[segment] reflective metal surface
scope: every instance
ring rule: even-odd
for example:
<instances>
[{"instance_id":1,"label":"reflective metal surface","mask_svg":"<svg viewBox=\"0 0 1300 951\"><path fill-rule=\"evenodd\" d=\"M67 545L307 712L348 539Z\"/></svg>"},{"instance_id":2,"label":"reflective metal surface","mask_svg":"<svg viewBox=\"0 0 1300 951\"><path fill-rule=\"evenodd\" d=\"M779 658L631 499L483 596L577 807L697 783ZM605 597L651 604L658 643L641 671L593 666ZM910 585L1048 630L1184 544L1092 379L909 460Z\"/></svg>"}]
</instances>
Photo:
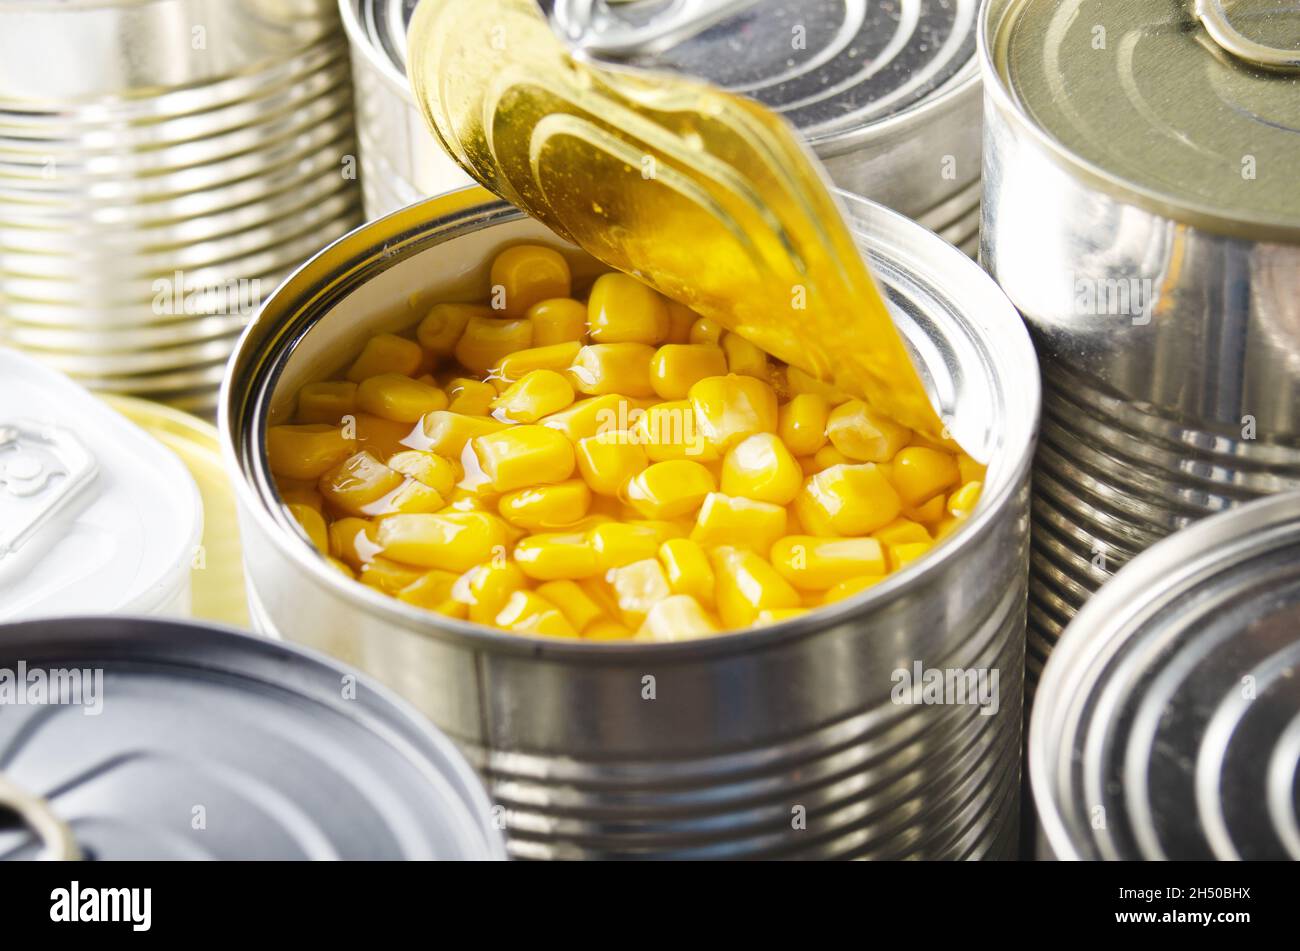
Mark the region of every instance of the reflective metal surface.
<instances>
[{"instance_id":1,"label":"reflective metal surface","mask_svg":"<svg viewBox=\"0 0 1300 951\"><path fill-rule=\"evenodd\" d=\"M227 461L236 474L253 620L289 639L312 644L364 669L405 695L459 743L482 773L505 816L510 852L517 857L994 857L1014 855L1018 805L1029 462L1037 421L1037 372L1029 340L1014 312L992 283L966 258L917 226L875 205L845 196L861 246L888 293L894 315L938 403L977 436L969 449L993 457L981 507L965 529L918 566L838 606L770 628L673 645L567 642L517 636L425 613L339 576L309 548L277 501L263 450L267 425L291 412L297 387L344 365L366 333L411 326L435 300L471 298L484 284L493 252L526 239L559 246L546 230L477 188L416 205L358 230L304 265L264 306L242 341L222 389L221 427ZM895 672L919 661L928 667L999 670L999 710L990 716L970 704L912 705L891 702ZM592 273L592 261L566 248L578 277Z\"/></svg>"},{"instance_id":2,"label":"reflective metal surface","mask_svg":"<svg viewBox=\"0 0 1300 951\"><path fill-rule=\"evenodd\" d=\"M1028 672L1030 689L1065 625L1096 588L1142 549L1193 521L1267 493L1300 487L1300 245L1238 237L1163 215L1138 202L1134 190L1113 191L1083 170L1082 161L1027 115L992 57L1007 22L1020 8L1058 7L1034 0L995 0L985 6L981 48L987 103L981 260L1024 316L1033 335L1044 375L1043 434L1035 466ZM1192 58L1168 60L1165 67L1192 75L1221 60L1199 44L1191 44ZM1147 3L1107 9L1128 18L1140 9L1168 18L1169 3ZM1112 32L1108 52L1083 48L1107 64L1124 51ZM1075 60L1067 76L1090 71ZM1293 83L1287 74L1274 73L1274 82ZM1271 188L1261 174L1257 188ZM1279 196L1279 213L1289 199Z\"/></svg>"},{"instance_id":3,"label":"reflective metal surface","mask_svg":"<svg viewBox=\"0 0 1300 951\"><path fill-rule=\"evenodd\" d=\"M358 220L358 195L346 164L354 152L348 63L335 7L329 0L122 0L56 4L0 0L0 332L0 342L23 348L90 386L186 402L189 392L213 385L195 376L196 368L228 356L242 324L285 272ZM165 373L179 378L164 386L155 377ZM201 308L187 309L186 299L196 294Z\"/></svg>"},{"instance_id":4,"label":"reflective metal surface","mask_svg":"<svg viewBox=\"0 0 1300 951\"><path fill-rule=\"evenodd\" d=\"M1262 500L1202 522L1152 547L1119 573L1076 616L1046 666L1033 714L1029 742L1029 773L1050 856L1066 859L1300 859L1300 616L1300 494Z\"/></svg>"},{"instance_id":5,"label":"reflective metal surface","mask_svg":"<svg viewBox=\"0 0 1300 951\"><path fill-rule=\"evenodd\" d=\"M44 799L44 809L28 808L32 827L0 827L0 859L36 858L57 821L84 857L101 860L162 859L444 859L477 860L504 856L485 793L465 760L409 706L345 666L297 648L213 626L136 618L75 617L0 626L0 663L25 691L34 672L58 677L60 703L28 701L7 706L0 723L0 765L25 804ZM0 785L0 804L11 797Z\"/></svg>"}]
</instances>

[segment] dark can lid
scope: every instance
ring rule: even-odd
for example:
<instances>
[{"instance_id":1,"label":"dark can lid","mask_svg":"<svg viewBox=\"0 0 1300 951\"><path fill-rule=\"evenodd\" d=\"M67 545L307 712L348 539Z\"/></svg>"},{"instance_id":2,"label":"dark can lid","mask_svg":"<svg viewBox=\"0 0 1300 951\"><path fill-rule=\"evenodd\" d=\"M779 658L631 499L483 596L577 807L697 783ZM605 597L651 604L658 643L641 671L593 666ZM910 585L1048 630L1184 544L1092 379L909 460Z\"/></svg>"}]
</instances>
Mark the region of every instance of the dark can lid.
<instances>
[{"instance_id":1,"label":"dark can lid","mask_svg":"<svg viewBox=\"0 0 1300 951\"><path fill-rule=\"evenodd\" d=\"M0 858L33 858L45 852L102 859L495 859L505 855L489 801L473 771L453 745L406 704L346 667L302 649L220 628L168 620L116 618L51 619L0 626L0 807Z\"/></svg>"},{"instance_id":2,"label":"dark can lid","mask_svg":"<svg viewBox=\"0 0 1300 951\"><path fill-rule=\"evenodd\" d=\"M1066 630L1046 666L1037 694L1029 738L1030 772L1044 834L1057 857L1093 859L1300 859L1300 493L1271 497L1197 523L1150 548L1127 565L1086 604Z\"/></svg>"}]
</instances>

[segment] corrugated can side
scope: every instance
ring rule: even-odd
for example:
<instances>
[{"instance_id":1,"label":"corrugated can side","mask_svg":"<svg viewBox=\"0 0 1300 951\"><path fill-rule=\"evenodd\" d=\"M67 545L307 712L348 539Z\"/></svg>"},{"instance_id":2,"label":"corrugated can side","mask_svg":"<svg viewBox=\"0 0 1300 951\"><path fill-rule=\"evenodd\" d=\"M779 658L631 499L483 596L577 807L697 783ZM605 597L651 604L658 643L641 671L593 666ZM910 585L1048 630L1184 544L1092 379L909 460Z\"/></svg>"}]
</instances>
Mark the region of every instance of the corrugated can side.
<instances>
[{"instance_id":1,"label":"corrugated can side","mask_svg":"<svg viewBox=\"0 0 1300 951\"><path fill-rule=\"evenodd\" d=\"M309 261L270 298L246 333L223 386L222 427L225 451L236 480L254 616L283 637L320 647L369 672L407 696L458 742L481 771L504 813L512 855L531 858L1004 857L1014 853L1017 820L1028 516L1028 469L1039 405L1033 349L1011 307L973 263L923 229L876 205L844 196L863 247L893 301L899 324L954 427L984 437L971 451L992 458L984 502L965 529L915 569L835 607L776 626L676 645L539 640L436 617L357 585L334 572L306 546L276 499L262 449L267 426L290 411L296 387L341 365L363 333L410 326L434 300L463 297L482 285L492 253L522 239L563 247L540 225L476 188L413 206L354 232ZM895 690L919 665L925 670L982 673L995 688L984 703L907 703L913 694ZM593 273L593 262L568 247L575 273Z\"/></svg>"},{"instance_id":2,"label":"corrugated can side","mask_svg":"<svg viewBox=\"0 0 1300 951\"><path fill-rule=\"evenodd\" d=\"M993 53L1004 20L1019 0L997 0L983 9L980 52L985 81L985 137L980 260L1026 319L1043 371L1043 430L1035 463L1027 683L1030 700L1043 665L1074 613L1114 572L1149 545L1197 520L1266 494L1300 488L1300 371L1293 345L1300 328L1300 247L1282 233L1232 234L1141 206L1099 171L1071 154L1028 116L1000 75Z\"/></svg>"}]
</instances>

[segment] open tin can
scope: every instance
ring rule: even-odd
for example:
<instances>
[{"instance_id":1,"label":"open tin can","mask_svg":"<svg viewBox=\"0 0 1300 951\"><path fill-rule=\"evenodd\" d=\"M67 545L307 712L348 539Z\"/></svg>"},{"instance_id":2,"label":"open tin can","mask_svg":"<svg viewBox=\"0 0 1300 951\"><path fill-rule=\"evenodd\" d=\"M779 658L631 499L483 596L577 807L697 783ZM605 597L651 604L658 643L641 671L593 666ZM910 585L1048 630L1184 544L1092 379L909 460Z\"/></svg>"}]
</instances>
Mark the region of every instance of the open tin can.
<instances>
[{"instance_id":1,"label":"open tin can","mask_svg":"<svg viewBox=\"0 0 1300 951\"><path fill-rule=\"evenodd\" d=\"M1295 182L1300 131L1299 55L1291 48L1300 16L1294 7L1233 3L1230 17L1219 0L1107 3L1096 0L991 0L981 10L980 54L984 73L986 134L981 260L1024 316L1035 339L1044 379L1044 420L1034 477L1028 681L1031 688L1061 632L1094 590L1145 547L1197 520L1265 494L1300 487L1300 190Z\"/></svg>"},{"instance_id":2,"label":"open tin can","mask_svg":"<svg viewBox=\"0 0 1300 951\"><path fill-rule=\"evenodd\" d=\"M992 857L1013 855L1017 830L1027 539L1028 471L1037 422L1038 378L1029 338L1009 303L976 264L924 229L875 204L843 195L856 233L928 386L973 455L990 463L981 503L964 528L920 564L842 603L774 626L674 644L590 642L516 635L422 611L339 575L308 543L277 496L264 449L267 429L292 414L298 388L348 363L363 335L413 326L438 300L471 299L488 286L488 264L500 248L523 241L552 245L566 255L577 280L605 269L518 211L477 187L415 205L357 230L310 260L269 299L243 338L223 387L220 429L237 488L252 613L263 630L329 651L397 689L462 746L504 811L510 852L517 857ZM918 668L973 672L995 687L985 703L919 704L897 686Z\"/></svg>"}]
</instances>

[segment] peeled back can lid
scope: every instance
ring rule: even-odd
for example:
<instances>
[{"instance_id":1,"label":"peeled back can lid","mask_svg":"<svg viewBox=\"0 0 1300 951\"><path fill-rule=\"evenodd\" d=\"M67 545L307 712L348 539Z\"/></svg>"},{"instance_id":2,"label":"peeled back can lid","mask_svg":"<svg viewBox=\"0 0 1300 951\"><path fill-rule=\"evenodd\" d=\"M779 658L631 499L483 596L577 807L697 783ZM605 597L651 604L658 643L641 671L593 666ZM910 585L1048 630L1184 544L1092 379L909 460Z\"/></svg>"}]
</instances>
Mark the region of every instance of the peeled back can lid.
<instances>
[{"instance_id":1,"label":"peeled back can lid","mask_svg":"<svg viewBox=\"0 0 1300 951\"><path fill-rule=\"evenodd\" d=\"M490 803L473 770L451 743L402 701L343 665L303 649L195 622L116 617L52 619L0 626L0 764L0 859L46 857L120 859L499 859L505 855Z\"/></svg>"},{"instance_id":2,"label":"peeled back can lid","mask_svg":"<svg viewBox=\"0 0 1300 951\"><path fill-rule=\"evenodd\" d=\"M1006 96L1067 166L1101 189L1158 214L1212 231L1258 240L1300 241L1300 191L1296 178L1300 130L1300 5L1266 0L993 0L985 8L981 39L983 55Z\"/></svg>"},{"instance_id":3,"label":"peeled back can lid","mask_svg":"<svg viewBox=\"0 0 1300 951\"><path fill-rule=\"evenodd\" d=\"M1034 796L1047 842L1057 858L1173 860L1300 859L1300 492L1270 497L1200 522L1155 545L1128 564L1089 601L1070 624L1045 667L1033 713L1029 739L1029 764Z\"/></svg>"},{"instance_id":4,"label":"peeled back can lid","mask_svg":"<svg viewBox=\"0 0 1300 951\"><path fill-rule=\"evenodd\" d=\"M11 350L0 348L0 621L46 616L116 612L185 615L189 612L190 574L202 533L203 515L198 490L191 475L173 453L71 380Z\"/></svg>"}]
</instances>

